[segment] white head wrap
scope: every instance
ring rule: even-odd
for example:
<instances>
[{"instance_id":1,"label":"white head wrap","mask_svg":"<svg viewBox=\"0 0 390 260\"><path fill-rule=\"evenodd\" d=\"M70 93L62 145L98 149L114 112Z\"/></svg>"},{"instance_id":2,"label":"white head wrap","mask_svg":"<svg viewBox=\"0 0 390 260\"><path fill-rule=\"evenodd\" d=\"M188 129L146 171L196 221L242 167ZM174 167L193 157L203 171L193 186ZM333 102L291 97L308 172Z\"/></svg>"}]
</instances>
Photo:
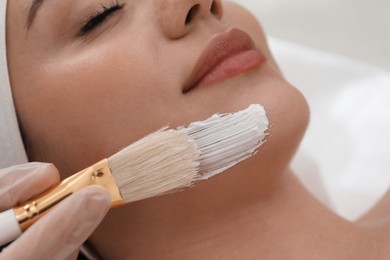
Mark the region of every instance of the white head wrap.
<instances>
[{"instance_id":1,"label":"white head wrap","mask_svg":"<svg viewBox=\"0 0 390 260\"><path fill-rule=\"evenodd\" d=\"M13 101L10 84L7 65L6 46L6 10L7 0L0 0L0 168L8 167L12 165L26 163L27 161L26 153L24 147L21 137L17 121Z\"/></svg>"}]
</instances>

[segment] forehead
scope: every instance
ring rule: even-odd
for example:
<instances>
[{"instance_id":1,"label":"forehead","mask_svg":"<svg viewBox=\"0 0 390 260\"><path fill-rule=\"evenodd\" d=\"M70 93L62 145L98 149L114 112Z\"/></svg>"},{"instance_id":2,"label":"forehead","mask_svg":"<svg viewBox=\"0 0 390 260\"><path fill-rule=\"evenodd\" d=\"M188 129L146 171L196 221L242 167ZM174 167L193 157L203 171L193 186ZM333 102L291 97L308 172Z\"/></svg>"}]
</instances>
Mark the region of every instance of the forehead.
<instances>
[{"instance_id":1,"label":"forehead","mask_svg":"<svg viewBox=\"0 0 390 260\"><path fill-rule=\"evenodd\" d=\"M25 24L27 20L27 15L29 10L31 6L32 0L8 0L7 7L7 23L11 23L13 25L25 25Z\"/></svg>"},{"instance_id":2,"label":"forehead","mask_svg":"<svg viewBox=\"0 0 390 260\"><path fill-rule=\"evenodd\" d=\"M16 37L16 35L21 35L22 38L19 40L26 40L27 33L29 28L29 21L32 17L29 16L29 13L35 10L44 2L52 2L49 0L8 0L7 7L7 37ZM61 2L59 1L53 1L56 2Z\"/></svg>"},{"instance_id":3,"label":"forehead","mask_svg":"<svg viewBox=\"0 0 390 260\"><path fill-rule=\"evenodd\" d=\"M11 12L11 15L15 15L26 14L31 6L33 0L8 0L7 7L7 12Z\"/></svg>"}]
</instances>

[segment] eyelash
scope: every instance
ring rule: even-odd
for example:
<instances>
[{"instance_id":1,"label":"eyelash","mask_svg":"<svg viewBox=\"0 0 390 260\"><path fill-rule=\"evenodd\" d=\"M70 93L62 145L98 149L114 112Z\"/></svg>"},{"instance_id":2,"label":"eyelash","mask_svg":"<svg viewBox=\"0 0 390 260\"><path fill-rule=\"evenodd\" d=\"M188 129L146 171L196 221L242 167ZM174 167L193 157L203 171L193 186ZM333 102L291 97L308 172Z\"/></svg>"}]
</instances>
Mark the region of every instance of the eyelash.
<instances>
[{"instance_id":1,"label":"eyelash","mask_svg":"<svg viewBox=\"0 0 390 260\"><path fill-rule=\"evenodd\" d=\"M117 2L119 1L115 1L108 7L101 5L102 9L98 11L93 14L88 18L86 23L82 26L79 32L79 36L84 36L91 32L92 31L97 27L103 23L106 19L117 11L121 10L124 6L124 4L121 4Z\"/></svg>"}]
</instances>

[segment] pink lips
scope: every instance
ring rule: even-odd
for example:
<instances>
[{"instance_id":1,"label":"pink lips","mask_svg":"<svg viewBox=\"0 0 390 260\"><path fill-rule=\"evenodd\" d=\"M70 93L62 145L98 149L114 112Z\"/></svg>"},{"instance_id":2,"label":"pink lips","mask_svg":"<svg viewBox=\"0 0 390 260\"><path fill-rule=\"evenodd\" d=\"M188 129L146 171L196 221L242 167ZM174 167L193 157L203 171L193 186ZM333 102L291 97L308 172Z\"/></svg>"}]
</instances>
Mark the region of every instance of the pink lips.
<instances>
[{"instance_id":1,"label":"pink lips","mask_svg":"<svg viewBox=\"0 0 390 260\"><path fill-rule=\"evenodd\" d=\"M199 58L188 81L183 90L184 94L195 88L203 87L222 82L227 79L253 70L261 66L267 60L260 52L256 50L252 38L246 33L237 29L232 29L214 37L207 45L205 49Z\"/></svg>"}]
</instances>

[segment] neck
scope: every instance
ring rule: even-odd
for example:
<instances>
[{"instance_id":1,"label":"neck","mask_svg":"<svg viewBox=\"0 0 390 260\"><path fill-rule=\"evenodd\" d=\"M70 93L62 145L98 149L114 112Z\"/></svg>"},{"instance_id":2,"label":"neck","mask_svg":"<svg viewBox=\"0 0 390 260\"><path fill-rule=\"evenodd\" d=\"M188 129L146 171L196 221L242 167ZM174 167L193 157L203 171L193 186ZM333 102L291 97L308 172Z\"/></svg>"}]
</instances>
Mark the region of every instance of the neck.
<instances>
[{"instance_id":1,"label":"neck","mask_svg":"<svg viewBox=\"0 0 390 260\"><path fill-rule=\"evenodd\" d=\"M264 192L248 189L238 193L234 188L222 190L212 186L219 184L218 180L204 184L192 191L184 192L180 196L170 195L132 204L122 209L114 210L93 236L91 241L104 257L110 259L122 258L126 255L130 258L155 259L200 259L207 255L209 259L253 259L260 255L273 259L289 259L315 258L321 255L325 259L343 258L348 259L370 259L372 241L369 233L362 228L337 216L319 203L307 192L291 173L285 173L279 182ZM119 222L127 225L112 225ZM213 190L213 197L208 191Z\"/></svg>"}]
</instances>

